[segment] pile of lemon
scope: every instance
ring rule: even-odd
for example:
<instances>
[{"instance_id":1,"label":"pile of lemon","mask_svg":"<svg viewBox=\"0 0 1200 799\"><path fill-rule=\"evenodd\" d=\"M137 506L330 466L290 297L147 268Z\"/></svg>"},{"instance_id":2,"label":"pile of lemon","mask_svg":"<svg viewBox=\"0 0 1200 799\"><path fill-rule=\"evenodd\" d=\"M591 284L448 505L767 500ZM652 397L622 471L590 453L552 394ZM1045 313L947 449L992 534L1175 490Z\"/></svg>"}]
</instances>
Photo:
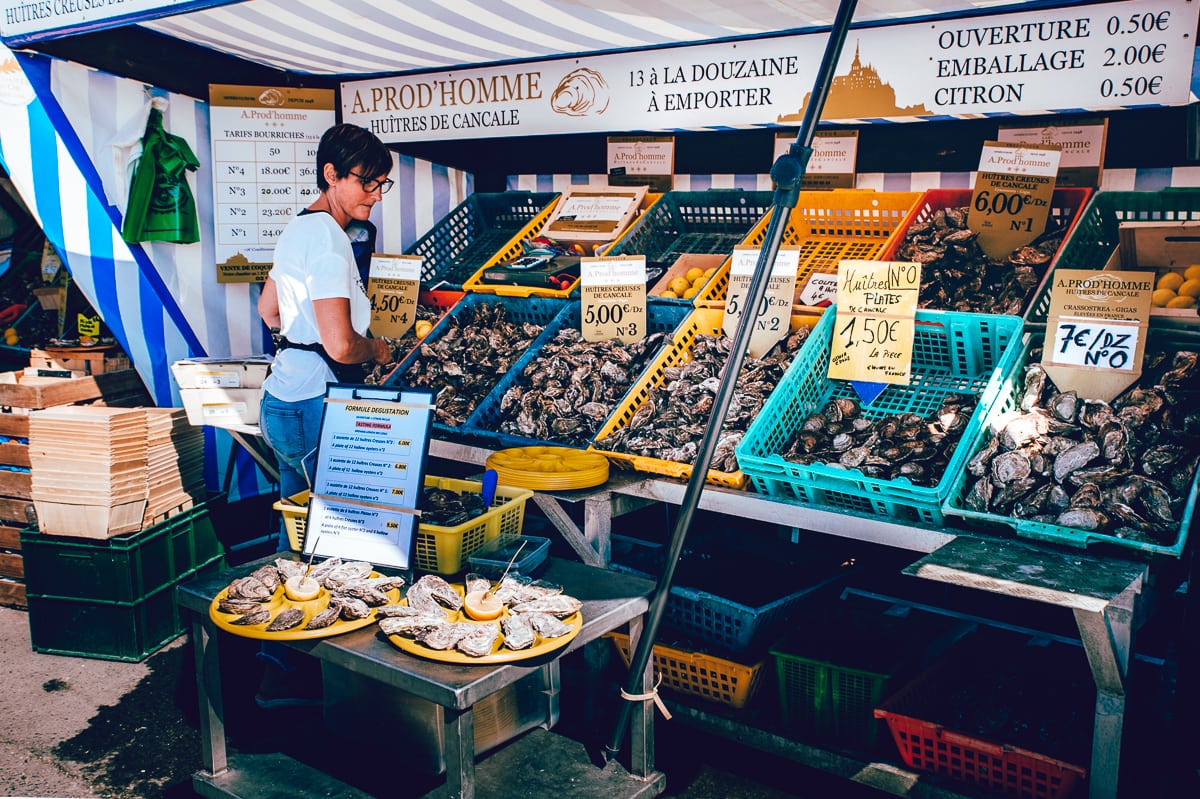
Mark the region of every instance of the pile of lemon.
<instances>
[{"instance_id":1,"label":"pile of lemon","mask_svg":"<svg viewBox=\"0 0 1200 799\"><path fill-rule=\"evenodd\" d=\"M1166 272L1158 278L1155 289L1152 295L1152 303L1153 307L1178 308L1184 309L1197 307L1197 299L1200 295L1200 264L1192 264L1181 274L1177 272Z\"/></svg>"},{"instance_id":2,"label":"pile of lemon","mask_svg":"<svg viewBox=\"0 0 1200 799\"><path fill-rule=\"evenodd\" d=\"M659 293L659 297L691 299L717 271L716 267L703 270L697 267L692 267L682 276L678 276L670 280L667 288Z\"/></svg>"}]
</instances>

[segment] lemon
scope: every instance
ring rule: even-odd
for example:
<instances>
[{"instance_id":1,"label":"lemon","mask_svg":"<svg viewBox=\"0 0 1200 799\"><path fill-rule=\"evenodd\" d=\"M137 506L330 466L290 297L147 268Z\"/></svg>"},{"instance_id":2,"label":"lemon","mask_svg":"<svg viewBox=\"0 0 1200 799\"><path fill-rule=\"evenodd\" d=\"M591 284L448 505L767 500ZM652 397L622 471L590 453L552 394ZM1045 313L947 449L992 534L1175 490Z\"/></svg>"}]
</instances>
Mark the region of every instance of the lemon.
<instances>
[{"instance_id":1,"label":"lemon","mask_svg":"<svg viewBox=\"0 0 1200 799\"><path fill-rule=\"evenodd\" d=\"M699 288L695 286L691 286L682 294L682 298L689 299L695 296L698 292Z\"/></svg>"},{"instance_id":2,"label":"lemon","mask_svg":"<svg viewBox=\"0 0 1200 799\"><path fill-rule=\"evenodd\" d=\"M707 282L708 278L702 275L691 282L692 287L698 289L704 286Z\"/></svg>"},{"instance_id":3,"label":"lemon","mask_svg":"<svg viewBox=\"0 0 1200 799\"><path fill-rule=\"evenodd\" d=\"M1166 305L1167 308L1195 308L1197 304L1197 299L1192 296L1181 295L1173 298Z\"/></svg>"},{"instance_id":4,"label":"lemon","mask_svg":"<svg viewBox=\"0 0 1200 799\"><path fill-rule=\"evenodd\" d=\"M1167 272L1160 276L1156 284L1156 289L1168 289L1176 292L1184 282L1184 278L1181 274L1174 272Z\"/></svg>"},{"instance_id":5,"label":"lemon","mask_svg":"<svg viewBox=\"0 0 1200 799\"><path fill-rule=\"evenodd\" d=\"M463 599L463 607L468 616L479 621L487 621L496 619L500 616L504 608L504 603L489 590L479 590L467 593Z\"/></svg>"},{"instance_id":6,"label":"lemon","mask_svg":"<svg viewBox=\"0 0 1200 799\"><path fill-rule=\"evenodd\" d=\"M685 277L690 283L694 283L700 278L704 277L704 270L694 266L685 273Z\"/></svg>"},{"instance_id":7,"label":"lemon","mask_svg":"<svg viewBox=\"0 0 1200 799\"><path fill-rule=\"evenodd\" d=\"M1161 288L1155 290L1152 295L1152 305L1155 307L1166 307L1168 302L1177 297L1176 293L1169 289Z\"/></svg>"},{"instance_id":8,"label":"lemon","mask_svg":"<svg viewBox=\"0 0 1200 799\"><path fill-rule=\"evenodd\" d=\"M1177 293L1181 296L1186 296L1195 298L1200 296L1200 279L1191 279L1186 281L1178 288Z\"/></svg>"},{"instance_id":9,"label":"lemon","mask_svg":"<svg viewBox=\"0 0 1200 799\"><path fill-rule=\"evenodd\" d=\"M681 277L676 277L671 280L668 287L677 294L675 295L682 295L690 286L690 282L688 279Z\"/></svg>"},{"instance_id":10,"label":"lemon","mask_svg":"<svg viewBox=\"0 0 1200 799\"><path fill-rule=\"evenodd\" d=\"M418 320L414 326L414 332L418 339L422 339L426 337L432 329L433 325L432 323L426 320Z\"/></svg>"},{"instance_id":11,"label":"lemon","mask_svg":"<svg viewBox=\"0 0 1200 799\"><path fill-rule=\"evenodd\" d=\"M1185 280L1200 279L1200 264L1191 264L1184 272L1184 276Z\"/></svg>"},{"instance_id":12,"label":"lemon","mask_svg":"<svg viewBox=\"0 0 1200 799\"><path fill-rule=\"evenodd\" d=\"M718 269L717 267L712 267L704 270L703 274L706 278L710 277L716 273Z\"/></svg>"},{"instance_id":13,"label":"lemon","mask_svg":"<svg viewBox=\"0 0 1200 799\"><path fill-rule=\"evenodd\" d=\"M320 592L320 584L314 579L305 575L294 575L286 580L284 586L285 596L294 601L308 601L316 598Z\"/></svg>"},{"instance_id":14,"label":"lemon","mask_svg":"<svg viewBox=\"0 0 1200 799\"><path fill-rule=\"evenodd\" d=\"M670 289L666 289L659 294L660 297L667 298L679 298L679 294L674 291Z\"/></svg>"}]
</instances>

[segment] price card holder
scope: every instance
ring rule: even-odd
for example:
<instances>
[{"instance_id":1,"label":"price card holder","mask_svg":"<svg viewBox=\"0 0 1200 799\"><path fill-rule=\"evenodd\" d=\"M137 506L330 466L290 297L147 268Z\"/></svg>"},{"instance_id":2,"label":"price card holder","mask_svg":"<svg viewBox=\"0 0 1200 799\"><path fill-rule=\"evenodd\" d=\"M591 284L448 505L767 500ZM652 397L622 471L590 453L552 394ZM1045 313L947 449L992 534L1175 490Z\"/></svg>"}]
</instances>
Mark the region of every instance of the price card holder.
<instances>
[{"instance_id":1,"label":"price card holder","mask_svg":"<svg viewBox=\"0 0 1200 799\"><path fill-rule=\"evenodd\" d=\"M755 321L747 352L752 358L763 358L775 344L789 332L791 309L800 252L799 247L780 247L772 267L766 291L755 312ZM733 337L743 313L750 283L761 253L761 249L737 246L732 254L728 288L722 327L725 336Z\"/></svg>"},{"instance_id":2,"label":"price card holder","mask_svg":"<svg viewBox=\"0 0 1200 799\"><path fill-rule=\"evenodd\" d=\"M610 186L648 185L650 190L656 192L670 191L673 187L675 141L673 136L609 136L607 140L607 166L608 182Z\"/></svg>"},{"instance_id":3,"label":"price card holder","mask_svg":"<svg viewBox=\"0 0 1200 799\"><path fill-rule=\"evenodd\" d=\"M1043 354L1043 368L1060 391L1074 391L1082 398L1111 402L1140 377L1155 274L1145 271L1121 271L1059 270L1054 274Z\"/></svg>"},{"instance_id":4,"label":"price card holder","mask_svg":"<svg viewBox=\"0 0 1200 799\"><path fill-rule=\"evenodd\" d=\"M315 474L308 508L304 553L368 561L377 565L411 569L413 539L419 516L417 508L421 495L435 398L431 389L366 387L336 383L327 388Z\"/></svg>"},{"instance_id":5,"label":"price card holder","mask_svg":"<svg viewBox=\"0 0 1200 799\"><path fill-rule=\"evenodd\" d=\"M602 341L614 339L630 344L642 339L646 331L646 263L644 255L601 258L581 258L581 334L586 341Z\"/></svg>"},{"instance_id":6,"label":"price card holder","mask_svg":"<svg viewBox=\"0 0 1200 799\"><path fill-rule=\"evenodd\" d=\"M887 384L909 385L910 378L916 306L920 287L920 265L912 262L879 262L846 259L840 262L838 269L838 299L828 374L829 379L850 380L866 405L878 396Z\"/></svg>"},{"instance_id":7,"label":"price card holder","mask_svg":"<svg viewBox=\"0 0 1200 799\"><path fill-rule=\"evenodd\" d=\"M1005 259L1013 250L1025 245L1043 233L1049 213L1061 152L1057 145L1042 145L1035 147L997 142L985 142L968 213L968 227L977 232L979 245L991 259Z\"/></svg>"},{"instance_id":8,"label":"price card holder","mask_svg":"<svg viewBox=\"0 0 1200 799\"><path fill-rule=\"evenodd\" d=\"M372 319L369 329L374 337L400 338L411 328L415 321L423 260L421 256L375 254L371 259L367 290L372 310Z\"/></svg>"},{"instance_id":9,"label":"price card holder","mask_svg":"<svg viewBox=\"0 0 1200 799\"><path fill-rule=\"evenodd\" d=\"M856 185L856 163L858 143L858 131L852 129L838 130L816 130L812 142L812 153L802 180L801 189L809 190L853 189ZM776 132L772 164L788 151L798 135L795 131Z\"/></svg>"}]
</instances>

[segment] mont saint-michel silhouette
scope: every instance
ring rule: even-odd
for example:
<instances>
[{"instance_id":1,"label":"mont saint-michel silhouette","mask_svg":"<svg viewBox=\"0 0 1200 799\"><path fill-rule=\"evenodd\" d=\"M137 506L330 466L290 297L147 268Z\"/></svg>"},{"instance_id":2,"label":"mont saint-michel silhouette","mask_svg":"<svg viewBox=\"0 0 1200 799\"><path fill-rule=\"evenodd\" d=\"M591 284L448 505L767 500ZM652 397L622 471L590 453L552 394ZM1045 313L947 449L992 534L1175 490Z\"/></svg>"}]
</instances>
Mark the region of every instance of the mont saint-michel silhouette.
<instances>
[{"instance_id":1,"label":"mont saint-michel silhouette","mask_svg":"<svg viewBox=\"0 0 1200 799\"><path fill-rule=\"evenodd\" d=\"M930 113L922 104L903 107L896 106L895 91L891 86L881 80L875 67L861 64L859 47L856 43L855 55L848 74L834 77L821 115L823 119L846 119L891 116L916 116ZM802 106L795 114L779 115L778 123L801 122L811 97L810 91L805 96Z\"/></svg>"}]
</instances>

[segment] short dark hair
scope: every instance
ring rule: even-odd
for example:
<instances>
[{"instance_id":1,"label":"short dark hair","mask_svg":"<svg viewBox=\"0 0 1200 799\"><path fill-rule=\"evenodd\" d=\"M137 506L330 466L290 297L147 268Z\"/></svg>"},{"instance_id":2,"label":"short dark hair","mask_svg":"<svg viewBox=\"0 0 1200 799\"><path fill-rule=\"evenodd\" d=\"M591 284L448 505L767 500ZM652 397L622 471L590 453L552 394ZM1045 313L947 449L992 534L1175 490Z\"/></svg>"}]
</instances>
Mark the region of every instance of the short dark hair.
<instances>
[{"instance_id":1,"label":"short dark hair","mask_svg":"<svg viewBox=\"0 0 1200 799\"><path fill-rule=\"evenodd\" d=\"M329 187L323 171L324 164L332 163L338 176L344 177L357 167L366 180L390 172L393 164L391 152L379 138L365 128L350 123L342 123L329 128L322 136L317 149L316 160L318 188L323 192Z\"/></svg>"}]
</instances>

